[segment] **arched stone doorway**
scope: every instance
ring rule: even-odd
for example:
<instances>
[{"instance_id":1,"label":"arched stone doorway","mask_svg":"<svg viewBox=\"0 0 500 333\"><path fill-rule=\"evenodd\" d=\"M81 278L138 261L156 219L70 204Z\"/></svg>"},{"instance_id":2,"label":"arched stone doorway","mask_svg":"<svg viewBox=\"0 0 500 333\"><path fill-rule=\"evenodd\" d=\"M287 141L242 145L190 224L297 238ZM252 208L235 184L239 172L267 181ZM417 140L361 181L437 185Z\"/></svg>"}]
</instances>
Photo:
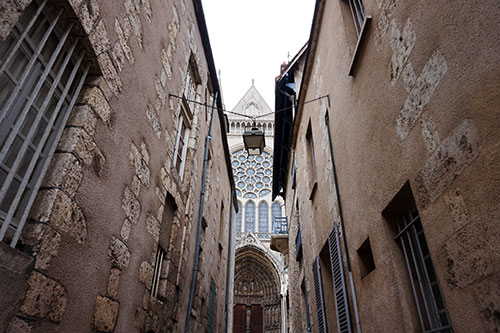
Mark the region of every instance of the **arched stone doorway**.
<instances>
[{"instance_id":1,"label":"arched stone doorway","mask_svg":"<svg viewBox=\"0 0 500 333\"><path fill-rule=\"evenodd\" d=\"M246 245L236 250L235 263L234 296L233 333L279 333L281 329L281 300L280 291L281 287L278 269L273 261L266 252L256 246Z\"/></svg>"}]
</instances>

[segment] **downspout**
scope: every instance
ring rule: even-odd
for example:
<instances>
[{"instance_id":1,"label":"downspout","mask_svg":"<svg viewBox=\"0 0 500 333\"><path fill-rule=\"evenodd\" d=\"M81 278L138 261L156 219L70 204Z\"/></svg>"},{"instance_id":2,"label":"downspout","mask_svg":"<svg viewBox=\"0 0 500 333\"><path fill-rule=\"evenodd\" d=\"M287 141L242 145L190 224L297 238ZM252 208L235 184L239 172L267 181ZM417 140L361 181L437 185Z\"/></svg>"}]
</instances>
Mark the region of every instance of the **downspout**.
<instances>
[{"instance_id":1,"label":"downspout","mask_svg":"<svg viewBox=\"0 0 500 333\"><path fill-rule=\"evenodd\" d=\"M327 127L331 160L335 185L336 195L339 209L340 223L342 231L342 238L344 242L344 246L346 255L346 262L348 273L350 286L353 302L354 311L356 328L358 333L361 333L359 313L358 311L357 300L354 286L353 277L350 260L348 244L347 243L342 207L339 190L339 186L334 158L333 148L331 134L329 118L328 112L325 118Z\"/></svg>"},{"instance_id":2,"label":"downspout","mask_svg":"<svg viewBox=\"0 0 500 333\"><path fill-rule=\"evenodd\" d=\"M206 138L204 160L202 178L202 186L200 196L200 200L199 213L197 235L195 249L195 257L194 262L193 275L189 297L188 307L186 316L185 331L187 333L189 332L189 326L193 303L194 299L194 295L198 270L199 260L200 246L200 242L202 226L202 222L204 202L205 192L205 186L207 169L209 153L209 146L213 127L213 123L215 111L215 107L217 100L218 96L218 92L215 92L208 134Z\"/></svg>"},{"instance_id":3,"label":"downspout","mask_svg":"<svg viewBox=\"0 0 500 333\"><path fill-rule=\"evenodd\" d=\"M231 260L232 258L231 253L232 237L233 233L232 230L233 202L233 191L231 191L230 208L229 225L229 229L228 252L227 262L226 283L226 287L225 304L224 333L227 333L228 326L229 302L229 295L230 287L229 289L230 277Z\"/></svg>"}]
</instances>

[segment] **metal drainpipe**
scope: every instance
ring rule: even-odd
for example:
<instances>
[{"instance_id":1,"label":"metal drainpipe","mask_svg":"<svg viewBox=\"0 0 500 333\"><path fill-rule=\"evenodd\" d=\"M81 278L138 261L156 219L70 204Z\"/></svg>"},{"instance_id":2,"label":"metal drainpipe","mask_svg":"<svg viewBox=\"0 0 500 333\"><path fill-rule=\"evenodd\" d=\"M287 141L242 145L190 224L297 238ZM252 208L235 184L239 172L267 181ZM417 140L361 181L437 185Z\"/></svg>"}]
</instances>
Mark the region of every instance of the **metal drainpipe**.
<instances>
[{"instance_id":1,"label":"metal drainpipe","mask_svg":"<svg viewBox=\"0 0 500 333\"><path fill-rule=\"evenodd\" d=\"M353 301L355 320L356 328L358 333L361 333L360 322L357 303L356 295L354 286L353 277L350 260L348 244L347 245L346 234L344 224L343 212L342 207L338 185L338 180L337 176L332 143L330 126L328 113L325 118L328 134L330 152L335 185L337 201L338 202L340 221L342 232L344 244L346 255L346 261L348 272L350 287L352 295Z\"/></svg>"},{"instance_id":2,"label":"metal drainpipe","mask_svg":"<svg viewBox=\"0 0 500 333\"><path fill-rule=\"evenodd\" d=\"M189 300L186 318L185 328L185 332L188 333L189 331L189 326L193 303L199 262L200 242L202 226L203 209L204 205L205 187L206 176L208 161L209 149L209 145L211 138L214 117L215 111L215 107L217 100L218 96L218 92L216 92L214 98L211 117L208 134L206 138L205 147L205 151L203 168L202 179L202 186L200 196L200 200L199 213L197 235L195 250L195 258L194 262L193 275L189 297Z\"/></svg>"},{"instance_id":3,"label":"metal drainpipe","mask_svg":"<svg viewBox=\"0 0 500 333\"><path fill-rule=\"evenodd\" d=\"M227 333L228 325L229 295L230 270L232 257L231 256L232 230L232 223L233 209L232 211L233 203L233 197L234 193L231 189L230 209L229 226L229 230L228 235L229 233L228 248L227 266L226 279L226 285L225 308L224 331L226 333Z\"/></svg>"}]
</instances>

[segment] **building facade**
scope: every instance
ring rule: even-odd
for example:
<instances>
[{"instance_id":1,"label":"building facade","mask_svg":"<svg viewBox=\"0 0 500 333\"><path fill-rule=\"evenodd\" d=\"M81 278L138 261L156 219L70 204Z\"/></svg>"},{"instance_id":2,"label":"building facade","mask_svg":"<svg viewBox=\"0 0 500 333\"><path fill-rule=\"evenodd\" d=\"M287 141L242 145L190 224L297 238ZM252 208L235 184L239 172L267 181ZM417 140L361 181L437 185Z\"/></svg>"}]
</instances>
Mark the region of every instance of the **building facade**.
<instances>
[{"instance_id":1,"label":"building facade","mask_svg":"<svg viewBox=\"0 0 500 333\"><path fill-rule=\"evenodd\" d=\"M497 244L500 237L499 185L498 168L500 164L498 96L500 36L496 27L500 10L498 2L459 1L450 6L431 1L317 0L307 52L289 65L285 72L299 75L282 75L276 85L294 88L297 100L294 105L277 93L276 108L288 107L289 111L276 116L275 157L273 194L286 198L286 214L289 219L289 264L290 326L292 332L351 332L355 331L400 332L430 331L435 332L498 331L500 304L500 254Z\"/></svg>"},{"instance_id":2,"label":"building facade","mask_svg":"<svg viewBox=\"0 0 500 333\"><path fill-rule=\"evenodd\" d=\"M107 332L224 331L232 316L232 262L234 258L233 230L231 226L237 207L220 92L200 1L123 1L79 0L57 1L23 1L3 1L0 5L0 140L0 331L15 332L92 331Z\"/></svg>"},{"instance_id":3,"label":"building facade","mask_svg":"<svg viewBox=\"0 0 500 333\"><path fill-rule=\"evenodd\" d=\"M286 306L287 276L285 258L271 246L271 239L274 234L287 234L286 223L282 218L284 209L282 197L273 201L271 194L272 186L274 114L253 84L231 111L227 112L229 125L228 141L231 153L231 162L236 190L238 212L235 218L235 233L236 245L235 249L234 310L233 320L234 332L285 332L287 327ZM246 129L250 129L254 124L264 132L266 146L259 156L249 156L244 148L242 136Z\"/></svg>"}]
</instances>

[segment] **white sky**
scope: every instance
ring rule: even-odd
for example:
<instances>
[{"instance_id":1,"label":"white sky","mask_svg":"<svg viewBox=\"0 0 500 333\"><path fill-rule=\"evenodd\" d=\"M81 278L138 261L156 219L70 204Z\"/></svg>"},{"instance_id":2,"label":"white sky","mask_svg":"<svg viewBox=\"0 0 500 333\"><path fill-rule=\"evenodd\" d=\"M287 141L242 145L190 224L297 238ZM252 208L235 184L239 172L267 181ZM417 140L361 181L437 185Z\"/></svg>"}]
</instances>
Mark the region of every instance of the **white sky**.
<instances>
[{"instance_id":1,"label":"white sky","mask_svg":"<svg viewBox=\"0 0 500 333\"><path fill-rule=\"evenodd\" d=\"M274 110L274 79L279 73L280 65L283 61L287 61L287 54L290 53L290 60L308 40L312 22L315 0L202 0L214 59L217 70L222 70L220 78L224 102L227 109L231 110L250 87L252 83L252 78L255 79L255 86L262 95L270 107Z\"/></svg>"}]
</instances>

